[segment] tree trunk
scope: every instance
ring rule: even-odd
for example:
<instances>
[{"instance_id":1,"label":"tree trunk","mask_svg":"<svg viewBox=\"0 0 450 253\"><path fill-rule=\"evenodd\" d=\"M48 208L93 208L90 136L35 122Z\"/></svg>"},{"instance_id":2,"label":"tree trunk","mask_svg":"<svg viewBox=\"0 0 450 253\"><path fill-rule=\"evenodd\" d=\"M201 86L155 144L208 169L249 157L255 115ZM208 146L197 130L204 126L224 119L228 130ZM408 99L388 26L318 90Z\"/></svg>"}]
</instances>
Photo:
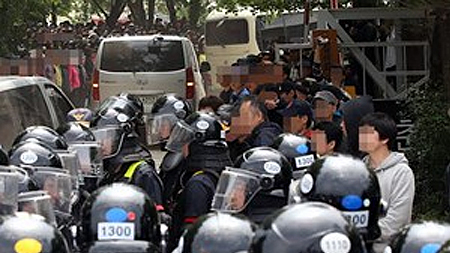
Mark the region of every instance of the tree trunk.
<instances>
[{"instance_id":1,"label":"tree trunk","mask_svg":"<svg viewBox=\"0 0 450 253\"><path fill-rule=\"evenodd\" d=\"M152 28L154 23L154 19L155 5L155 0L148 0L148 28Z\"/></svg>"},{"instance_id":2,"label":"tree trunk","mask_svg":"<svg viewBox=\"0 0 450 253\"><path fill-rule=\"evenodd\" d=\"M169 12L170 21L173 25L176 21L176 17L175 4L174 0L166 0L166 2L167 8Z\"/></svg>"},{"instance_id":3,"label":"tree trunk","mask_svg":"<svg viewBox=\"0 0 450 253\"><path fill-rule=\"evenodd\" d=\"M197 26L198 21L200 17L201 11L201 4L202 4L201 0L191 0L189 6L189 22L192 28L196 28Z\"/></svg>"},{"instance_id":4,"label":"tree trunk","mask_svg":"<svg viewBox=\"0 0 450 253\"><path fill-rule=\"evenodd\" d=\"M436 8L435 11L435 19L431 43L431 56L430 77L435 83L444 85L447 99L450 99L450 50L448 50L450 47L450 29L448 29L450 26L450 9L442 8Z\"/></svg>"},{"instance_id":5,"label":"tree trunk","mask_svg":"<svg viewBox=\"0 0 450 253\"><path fill-rule=\"evenodd\" d=\"M128 0L115 0L111 7L110 14L107 18L106 21L108 27L112 29L115 25L118 19L122 13L126 5L127 1Z\"/></svg>"},{"instance_id":6,"label":"tree trunk","mask_svg":"<svg viewBox=\"0 0 450 253\"><path fill-rule=\"evenodd\" d=\"M140 26L141 26L145 27L146 23L146 14L144 9L143 0L132 0L128 2L128 6L129 6L132 13L134 19L134 23Z\"/></svg>"}]
</instances>

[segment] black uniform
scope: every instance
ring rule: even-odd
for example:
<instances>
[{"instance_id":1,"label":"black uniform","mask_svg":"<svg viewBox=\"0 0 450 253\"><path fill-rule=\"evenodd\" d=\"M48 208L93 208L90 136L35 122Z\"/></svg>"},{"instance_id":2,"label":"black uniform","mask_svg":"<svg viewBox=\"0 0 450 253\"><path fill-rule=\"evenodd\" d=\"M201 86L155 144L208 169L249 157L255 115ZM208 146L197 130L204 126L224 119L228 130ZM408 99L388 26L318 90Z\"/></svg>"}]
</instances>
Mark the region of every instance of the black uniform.
<instances>
[{"instance_id":1,"label":"black uniform","mask_svg":"<svg viewBox=\"0 0 450 253\"><path fill-rule=\"evenodd\" d=\"M223 138L222 128L219 122L215 118L208 114L200 113L195 113L188 117L185 122L181 124L177 124L168 141L167 146L169 150L173 147L181 147L185 145L189 145L189 154L186 158L186 166L185 171L181 178L181 190L179 191L174 204L173 219L173 223L169 231L169 235L168 252L170 252L178 245L178 241L184 229L185 225L195 222L199 216L203 215L209 212L216 187L221 171L227 166L231 165L228 148Z\"/></svg>"},{"instance_id":2,"label":"black uniform","mask_svg":"<svg viewBox=\"0 0 450 253\"><path fill-rule=\"evenodd\" d=\"M99 186L110 184L116 182L123 182L135 185L143 189L152 199L158 206L162 206L162 197L163 185L156 171L154 162L149 151L137 142L137 140L127 138L124 142L123 147L117 156L104 160L104 165L107 172L101 181ZM111 174L111 169L119 167L119 169L115 170Z\"/></svg>"}]
</instances>

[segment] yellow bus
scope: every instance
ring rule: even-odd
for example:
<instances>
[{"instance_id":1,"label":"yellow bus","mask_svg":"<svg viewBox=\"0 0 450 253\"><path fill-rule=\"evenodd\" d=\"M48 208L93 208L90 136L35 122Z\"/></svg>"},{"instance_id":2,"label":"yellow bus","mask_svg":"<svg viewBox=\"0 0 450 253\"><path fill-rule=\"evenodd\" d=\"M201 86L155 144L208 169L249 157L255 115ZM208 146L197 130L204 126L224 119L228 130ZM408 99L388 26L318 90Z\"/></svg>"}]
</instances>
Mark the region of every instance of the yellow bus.
<instances>
[{"instance_id":1,"label":"yellow bus","mask_svg":"<svg viewBox=\"0 0 450 253\"><path fill-rule=\"evenodd\" d=\"M238 59L244 57L249 54L259 54L262 50L267 50L275 43L303 42L303 12L288 13L284 13L279 17L268 22L264 13L255 12L250 9L241 9L237 13L214 10L207 16L205 26L205 43L204 47L207 61L211 64L211 76L214 89L216 92L220 88L216 80L217 68L223 66L229 66ZM315 29L317 20L314 12L310 20L310 29Z\"/></svg>"}]
</instances>

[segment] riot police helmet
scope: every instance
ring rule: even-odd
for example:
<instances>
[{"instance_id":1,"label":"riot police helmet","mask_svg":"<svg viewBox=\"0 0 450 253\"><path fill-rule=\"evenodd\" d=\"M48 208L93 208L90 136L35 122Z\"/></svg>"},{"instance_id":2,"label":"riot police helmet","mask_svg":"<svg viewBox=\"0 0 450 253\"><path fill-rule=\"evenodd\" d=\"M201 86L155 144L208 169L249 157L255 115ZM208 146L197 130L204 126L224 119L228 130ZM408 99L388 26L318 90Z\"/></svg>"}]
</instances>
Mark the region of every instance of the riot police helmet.
<instances>
[{"instance_id":1,"label":"riot police helmet","mask_svg":"<svg viewBox=\"0 0 450 253\"><path fill-rule=\"evenodd\" d=\"M13 146L21 142L25 141L29 139L36 139L44 143L50 147L55 150L67 150L68 146L66 141L63 136L62 136L57 132L51 128L46 126L31 126L28 127L17 135L13 143Z\"/></svg>"},{"instance_id":2,"label":"riot police helmet","mask_svg":"<svg viewBox=\"0 0 450 253\"><path fill-rule=\"evenodd\" d=\"M364 163L360 160L350 156L339 154L333 154L317 160L308 168L298 184L296 192L302 201L320 201L331 205L342 211L345 216L358 228L366 241L372 241L380 236L380 229L378 225L378 220L383 210L383 206L381 196L381 192L378 180L374 172L368 169Z\"/></svg>"},{"instance_id":3,"label":"riot police helmet","mask_svg":"<svg viewBox=\"0 0 450 253\"><path fill-rule=\"evenodd\" d=\"M245 251L249 248L252 239L255 234L256 226L246 218L232 215L227 213L213 212L200 217L194 224L187 229L180 240L177 252L188 253L215 252L213 253L233 253Z\"/></svg>"},{"instance_id":4,"label":"riot police helmet","mask_svg":"<svg viewBox=\"0 0 450 253\"><path fill-rule=\"evenodd\" d=\"M50 224L44 221L43 217L36 215L34 215L25 212L21 213L17 213L16 216L5 216L0 218L0 247L2 253L32 252L53 253L69 253L70 250L65 239L59 230Z\"/></svg>"},{"instance_id":5,"label":"riot police helmet","mask_svg":"<svg viewBox=\"0 0 450 253\"><path fill-rule=\"evenodd\" d=\"M169 137L171 132L177 121L185 119L188 116L193 112L191 105L184 98L180 97L175 94L167 94L158 98L153 105L151 112L152 122L151 130L152 138L156 141L160 141L167 140Z\"/></svg>"},{"instance_id":6,"label":"riot police helmet","mask_svg":"<svg viewBox=\"0 0 450 253\"><path fill-rule=\"evenodd\" d=\"M311 148L311 141L306 137L290 133L283 133L276 138L273 143L272 147L282 153L289 161L293 169L293 177L296 179L300 178L304 171L315 161L316 157L315 152Z\"/></svg>"},{"instance_id":7,"label":"riot police helmet","mask_svg":"<svg viewBox=\"0 0 450 253\"><path fill-rule=\"evenodd\" d=\"M46 166L50 167L63 168L62 162L60 158L56 152L52 150L49 146L42 142L35 139L30 139L19 143L12 147L12 148L9 152L10 163L13 165L26 167L29 166Z\"/></svg>"},{"instance_id":8,"label":"riot police helmet","mask_svg":"<svg viewBox=\"0 0 450 253\"><path fill-rule=\"evenodd\" d=\"M420 221L422 222L412 223L405 227L393 237L391 241L384 251L387 253L391 252L394 253L410 253L437 252L446 242L450 240L450 224L431 221Z\"/></svg>"},{"instance_id":9,"label":"riot police helmet","mask_svg":"<svg viewBox=\"0 0 450 253\"><path fill-rule=\"evenodd\" d=\"M343 217L340 211L333 207L324 203L316 202L310 202L287 206L275 213L264 222L254 239L249 251L252 253L263 253L267 252L288 253L342 252L353 253L363 253L367 252L363 240L356 229Z\"/></svg>"},{"instance_id":10,"label":"riot police helmet","mask_svg":"<svg viewBox=\"0 0 450 253\"><path fill-rule=\"evenodd\" d=\"M82 220L77 234L81 236L80 241L85 243L84 247L96 241L127 240L147 241L159 247L161 241L160 226L155 203L150 198L144 191L137 187L132 185L121 183L114 183L114 184L102 187L95 191L86 201L82 208L81 213Z\"/></svg>"},{"instance_id":11,"label":"riot police helmet","mask_svg":"<svg viewBox=\"0 0 450 253\"><path fill-rule=\"evenodd\" d=\"M257 147L244 152L236 161L233 167L228 167L221 173L213 200L212 208L219 211L235 213L242 212L257 195L276 196L280 196L287 201L288 190L292 177L292 167L286 158L278 151L269 147Z\"/></svg>"},{"instance_id":12,"label":"riot police helmet","mask_svg":"<svg viewBox=\"0 0 450 253\"><path fill-rule=\"evenodd\" d=\"M226 147L225 134L221 124L214 116L208 113L196 112L187 117L184 121L178 121L173 129L165 148L173 152L180 152L183 146L190 144L194 144L208 147Z\"/></svg>"}]
</instances>

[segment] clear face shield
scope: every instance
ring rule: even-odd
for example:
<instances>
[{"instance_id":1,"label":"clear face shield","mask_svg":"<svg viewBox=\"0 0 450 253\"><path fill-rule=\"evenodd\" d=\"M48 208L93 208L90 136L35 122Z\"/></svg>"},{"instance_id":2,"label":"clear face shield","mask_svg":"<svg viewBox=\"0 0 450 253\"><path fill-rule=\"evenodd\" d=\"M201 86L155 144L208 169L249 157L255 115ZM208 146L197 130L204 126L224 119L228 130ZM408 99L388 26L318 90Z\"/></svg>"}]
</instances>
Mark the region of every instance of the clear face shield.
<instances>
[{"instance_id":1,"label":"clear face shield","mask_svg":"<svg viewBox=\"0 0 450 253\"><path fill-rule=\"evenodd\" d=\"M222 172L218 183L212 204L212 209L219 211L233 213L238 213L243 211L256 194L261 188L259 175L248 171L234 168L228 168Z\"/></svg>"},{"instance_id":2,"label":"clear face shield","mask_svg":"<svg viewBox=\"0 0 450 253\"><path fill-rule=\"evenodd\" d=\"M17 199L19 188L19 178L18 174L13 167L4 166L0 166L0 215L13 214L17 211Z\"/></svg>"},{"instance_id":3,"label":"clear face shield","mask_svg":"<svg viewBox=\"0 0 450 253\"><path fill-rule=\"evenodd\" d=\"M56 220L53 206L52 201L50 196L47 192L43 191L29 191L31 192L26 192L19 194L18 199L18 207L19 211L24 212L41 215L43 217L44 217L46 222L53 225L56 225Z\"/></svg>"},{"instance_id":4,"label":"clear face shield","mask_svg":"<svg viewBox=\"0 0 450 253\"><path fill-rule=\"evenodd\" d=\"M48 167L34 167L32 177L36 182L41 190L46 191L49 196L51 197L51 201L55 210L65 213L71 213L72 198L71 200L73 187L72 186L72 179L70 175L67 171L61 169Z\"/></svg>"},{"instance_id":5,"label":"clear face shield","mask_svg":"<svg viewBox=\"0 0 450 253\"><path fill-rule=\"evenodd\" d=\"M188 144L194 140L195 138L195 133L193 129L183 121L178 121L175 125L170 136L166 145L166 149L173 152L182 152L182 149L184 145Z\"/></svg>"},{"instance_id":6,"label":"clear face shield","mask_svg":"<svg viewBox=\"0 0 450 253\"><path fill-rule=\"evenodd\" d=\"M69 149L74 151L77 153L80 165L78 173L78 181L80 185L84 185L84 178L95 178L97 179L103 176L103 166L102 147L99 143L95 142L80 142L78 143L74 143L70 145Z\"/></svg>"},{"instance_id":7,"label":"clear face shield","mask_svg":"<svg viewBox=\"0 0 450 253\"><path fill-rule=\"evenodd\" d=\"M171 133L172 130L178 120L179 120L175 114L163 114L159 115L155 115L152 120L151 129L151 135L152 141L159 142L166 140L170 137Z\"/></svg>"},{"instance_id":8,"label":"clear face shield","mask_svg":"<svg viewBox=\"0 0 450 253\"><path fill-rule=\"evenodd\" d=\"M100 143L102 152L102 155L104 159L116 156L119 152L124 140L125 134L123 131L123 129L118 126L105 126L107 127L95 128L91 129L95 137L96 141Z\"/></svg>"}]
</instances>

